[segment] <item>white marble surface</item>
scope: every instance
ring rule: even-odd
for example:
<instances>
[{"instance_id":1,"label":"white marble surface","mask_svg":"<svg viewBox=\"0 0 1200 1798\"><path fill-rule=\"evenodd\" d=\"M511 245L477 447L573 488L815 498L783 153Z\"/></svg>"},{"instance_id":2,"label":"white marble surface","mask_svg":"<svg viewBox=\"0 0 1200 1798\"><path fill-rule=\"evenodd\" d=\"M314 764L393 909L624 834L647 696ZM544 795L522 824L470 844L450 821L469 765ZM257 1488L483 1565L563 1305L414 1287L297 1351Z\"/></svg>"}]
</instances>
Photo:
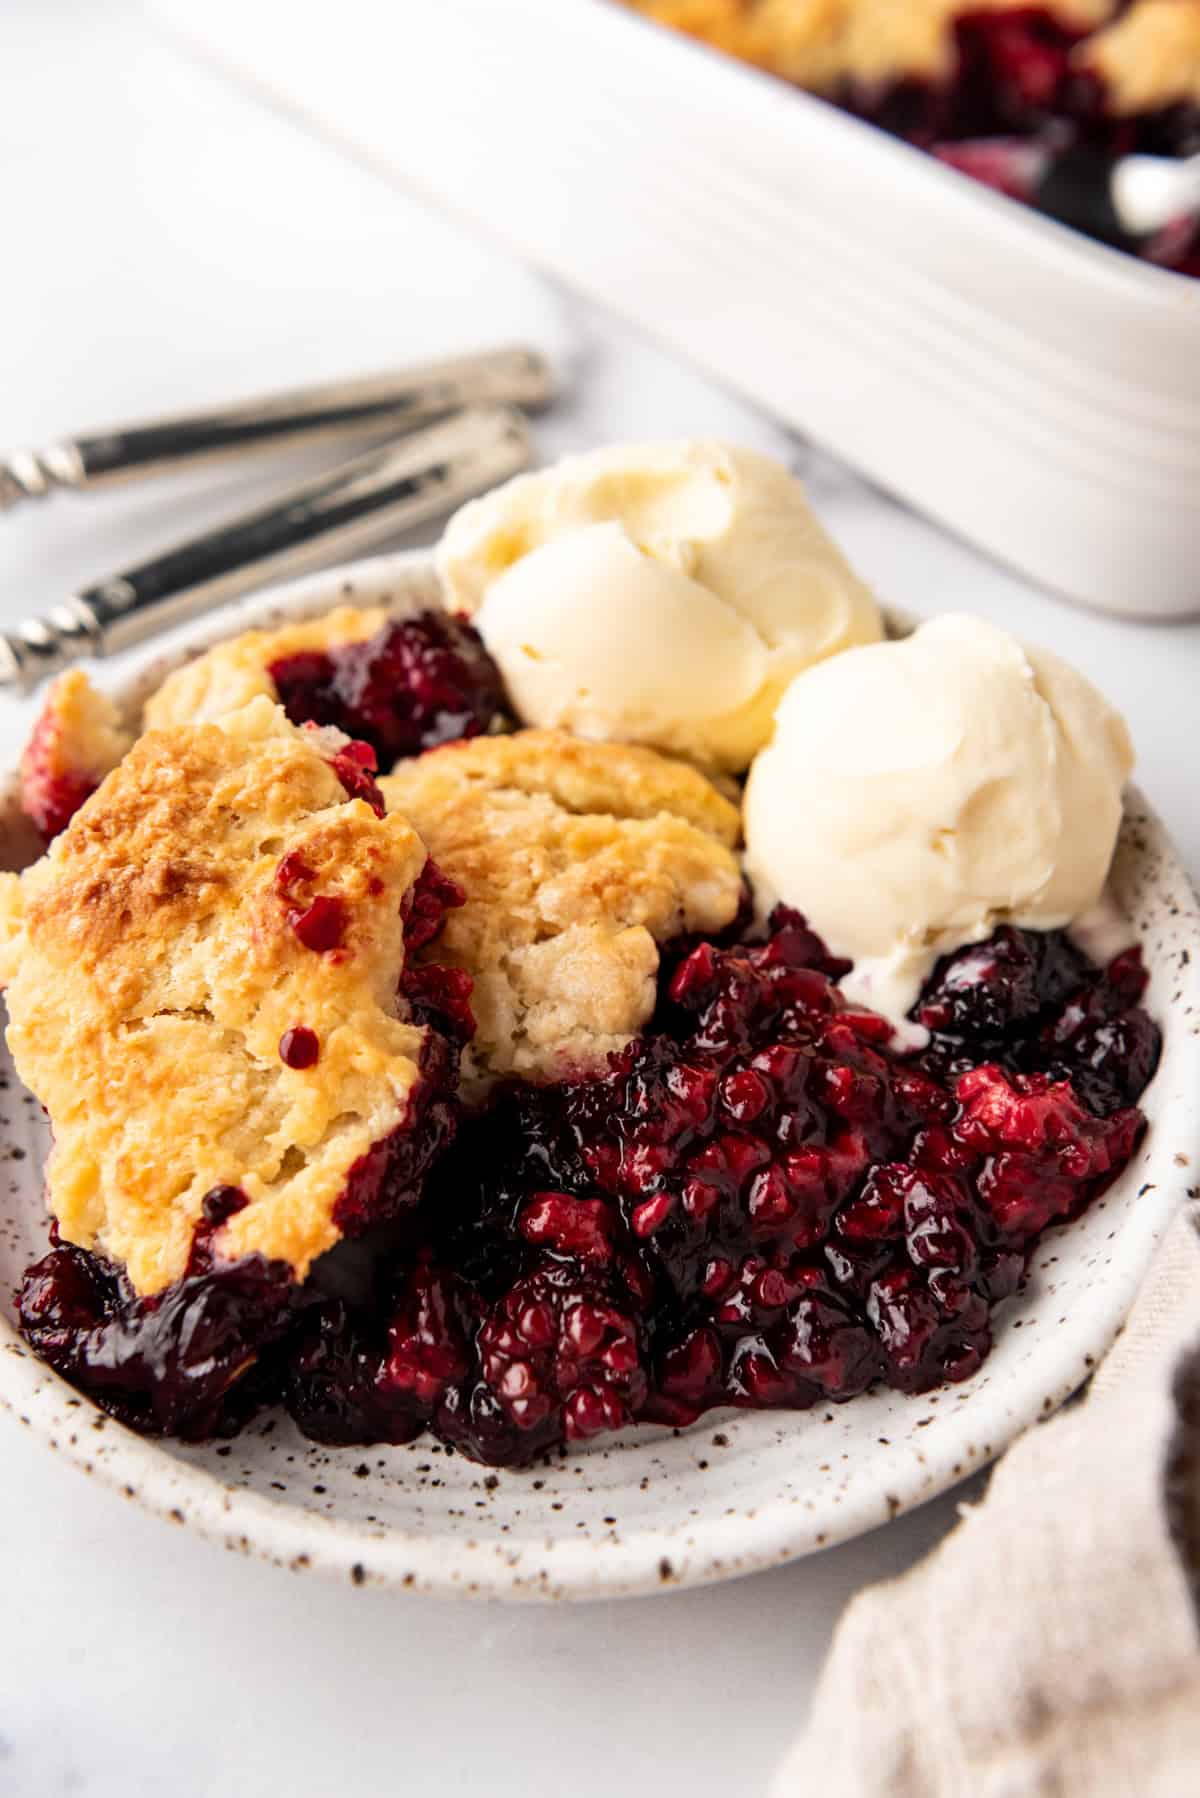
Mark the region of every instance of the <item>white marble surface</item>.
<instances>
[{"instance_id":1,"label":"white marble surface","mask_svg":"<svg viewBox=\"0 0 1200 1798\"><path fill-rule=\"evenodd\" d=\"M808 471L816 505L886 598L919 610L975 608L1074 657L1126 709L1139 747L1142 779L1195 869L1200 868L1194 729L1200 626L1129 624L1067 609L947 539L604 316L579 305L205 69L157 35L152 6L10 0L0 11L0 177L6 197L3 439L39 442L72 427L498 339L527 338L561 357L571 390L537 432L544 455L620 436L713 431L789 455ZM954 1520L951 1498L826 1557L718 1590L554 1611L466 1608L317 1584L220 1554L90 1484L0 1415L0 1564L6 1626L0 1644L0 1793L16 1798L327 1794L518 1792L756 1794L805 1707L837 1614L859 1585L909 1566ZM285 469L31 506L0 521L0 621L9 621L289 478ZM11 758L25 709L6 701L0 747Z\"/></svg>"}]
</instances>

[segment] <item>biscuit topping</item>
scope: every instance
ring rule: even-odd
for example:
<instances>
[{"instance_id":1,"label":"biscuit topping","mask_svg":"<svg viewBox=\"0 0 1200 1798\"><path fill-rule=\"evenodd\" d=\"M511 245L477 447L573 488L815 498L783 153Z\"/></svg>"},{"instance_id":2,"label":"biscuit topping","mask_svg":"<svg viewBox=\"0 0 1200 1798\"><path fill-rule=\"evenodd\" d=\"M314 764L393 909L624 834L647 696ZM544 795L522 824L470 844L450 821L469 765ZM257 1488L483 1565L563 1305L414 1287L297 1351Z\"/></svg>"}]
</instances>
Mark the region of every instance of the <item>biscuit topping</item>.
<instances>
[{"instance_id":1,"label":"biscuit topping","mask_svg":"<svg viewBox=\"0 0 1200 1798\"><path fill-rule=\"evenodd\" d=\"M156 731L142 738L90 803L8 898L10 1044L19 1072L50 1112L56 1141L48 1169L48 1198L63 1237L123 1264L138 1293L156 1292L183 1273L207 1197L217 1188L237 1187L247 1202L224 1222L213 1248L228 1260L255 1254L287 1264L297 1278L343 1233L337 1219L387 1202L387 1144L415 1126L424 1100L423 1055L430 1033L409 1020L398 991L404 966L403 906L426 861L424 845L400 814L379 819L368 803L347 796L317 734L294 728L261 697L221 723Z\"/></svg>"},{"instance_id":2,"label":"biscuit topping","mask_svg":"<svg viewBox=\"0 0 1200 1798\"><path fill-rule=\"evenodd\" d=\"M718 933L735 919L742 882L733 849L738 837L737 811L697 770L641 747L588 743L554 731L525 732L455 744L403 764L380 784L388 805L413 821L439 868L466 891L466 903L449 913L435 956L472 974L476 1035L463 1066L474 1077L518 1073L542 1080L594 1068L641 1029L654 1007L660 943L690 932Z\"/></svg>"},{"instance_id":3,"label":"biscuit topping","mask_svg":"<svg viewBox=\"0 0 1200 1798\"><path fill-rule=\"evenodd\" d=\"M381 608L341 607L323 616L268 631L251 631L217 646L169 676L145 707L147 727L216 719L259 695L280 703L292 722L333 726L360 740L358 751L374 750L384 765L441 743L486 732L508 719L500 675L472 626L436 608L392 617Z\"/></svg>"}]
</instances>

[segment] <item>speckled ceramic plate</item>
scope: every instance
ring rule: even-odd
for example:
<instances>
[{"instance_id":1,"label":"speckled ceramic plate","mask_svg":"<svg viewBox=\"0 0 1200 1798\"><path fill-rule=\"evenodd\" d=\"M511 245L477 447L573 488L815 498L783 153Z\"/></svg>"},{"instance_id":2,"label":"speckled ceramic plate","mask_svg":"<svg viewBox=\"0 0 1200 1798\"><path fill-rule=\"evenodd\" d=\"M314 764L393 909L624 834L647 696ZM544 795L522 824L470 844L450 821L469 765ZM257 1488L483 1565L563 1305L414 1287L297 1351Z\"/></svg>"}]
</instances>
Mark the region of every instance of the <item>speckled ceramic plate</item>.
<instances>
[{"instance_id":1,"label":"speckled ceramic plate","mask_svg":"<svg viewBox=\"0 0 1200 1798\"><path fill-rule=\"evenodd\" d=\"M1044 1237L1026 1291L1002 1310L994 1351L974 1380L918 1398L883 1392L801 1414L712 1413L686 1432L637 1430L524 1472L487 1472L425 1438L401 1448L328 1450L307 1442L282 1416L268 1415L232 1443L192 1448L146 1441L108 1420L31 1356L11 1326L11 1289L45 1242L40 1173L48 1140L39 1107L19 1086L5 1055L0 1070L0 1397L28 1427L85 1469L168 1519L286 1567L422 1591L539 1599L610 1596L713 1581L801 1556L858 1534L950 1487L1074 1392L1115 1334L1175 1205L1200 1177L1200 922L1196 899L1160 825L1136 792L1130 799L1113 874L1113 894L1135 924L1152 974L1148 1005L1165 1030L1163 1061L1144 1101L1152 1123L1142 1150L1120 1180L1078 1223ZM113 687L131 706L185 653L231 631L349 599L405 605L427 599L433 590L428 564L405 555L362 563L279 590L178 634L137 670L118 672ZM16 815L11 787L0 798L0 862L19 867L36 850Z\"/></svg>"}]
</instances>

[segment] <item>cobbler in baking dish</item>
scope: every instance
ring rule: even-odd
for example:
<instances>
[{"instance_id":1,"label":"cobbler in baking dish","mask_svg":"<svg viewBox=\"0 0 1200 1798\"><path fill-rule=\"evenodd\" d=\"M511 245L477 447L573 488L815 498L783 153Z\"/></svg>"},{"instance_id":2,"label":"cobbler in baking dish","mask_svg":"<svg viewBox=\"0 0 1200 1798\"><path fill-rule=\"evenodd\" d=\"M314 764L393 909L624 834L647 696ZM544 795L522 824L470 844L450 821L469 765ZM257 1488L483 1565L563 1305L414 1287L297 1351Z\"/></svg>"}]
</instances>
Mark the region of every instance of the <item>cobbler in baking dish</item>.
<instances>
[{"instance_id":1,"label":"cobbler in baking dish","mask_svg":"<svg viewBox=\"0 0 1200 1798\"><path fill-rule=\"evenodd\" d=\"M510 1466L639 1421L684 1427L713 1406L801 1409L887 1383L909 1393L971 1376L990 1350L996 1306L1020 1287L1040 1233L1075 1216L1127 1166L1145 1126L1137 1103L1159 1055L1136 947L1097 964L1027 896L1016 900L970 834L1017 830L996 807L996 787L1080 794L1066 739L1088 719L1116 728L1084 683L1055 687L1009 643L969 637L1002 709L1015 694L1050 761L1039 775L984 730L988 781L954 735L955 776L972 794L932 858L988 896L988 916L942 910L906 1017L865 1003L848 960L739 857L739 781L617 733L587 739L513 714L484 599L473 623L442 613L340 612L224 643L172 674L147 704L140 736L106 713L112 765L63 817L44 857L0 886L0 958L16 1069L47 1109L55 1138L45 1177L53 1240L20 1289L20 1327L48 1363L128 1426L189 1439L233 1433L262 1406L283 1406L306 1434L326 1443L405 1442L425 1430L482 1462ZM787 708L820 691L821 668L885 668L895 644L833 650L788 688ZM70 719L91 714L85 693L58 686L35 733L71 766ZM1044 890L1083 864L1057 811L1020 854L1048 857ZM680 496L680 462L660 473L689 532L733 529ZM696 572L702 559L661 537L638 552ZM824 830L797 779L793 830ZM685 456L687 479L707 480L712 461ZM1112 751L1114 792L1127 764L1118 732ZM603 500L613 515L630 502L627 484Z\"/></svg>"},{"instance_id":2,"label":"cobbler in baking dish","mask_svg":"<svg viewBox=\"0 0 1200 1798\"><path fill-rule=\"evenodd\" d=\"M1093 231L1102 232L1105 210L1099 199L1112 159L1134 151L1177 157L1200 151L1200 0L1063 0L1031 5L1019 0L623 0L624 4L837 103L1015 198L1037 203L1047 163L1065 162L1062 177L1073 183L1072 223L1094 216ZM1187 273L1200 272L1195 222L1183 218L1144 242L1122 238L1120 246Z\"/></svg>"}]
</instances>

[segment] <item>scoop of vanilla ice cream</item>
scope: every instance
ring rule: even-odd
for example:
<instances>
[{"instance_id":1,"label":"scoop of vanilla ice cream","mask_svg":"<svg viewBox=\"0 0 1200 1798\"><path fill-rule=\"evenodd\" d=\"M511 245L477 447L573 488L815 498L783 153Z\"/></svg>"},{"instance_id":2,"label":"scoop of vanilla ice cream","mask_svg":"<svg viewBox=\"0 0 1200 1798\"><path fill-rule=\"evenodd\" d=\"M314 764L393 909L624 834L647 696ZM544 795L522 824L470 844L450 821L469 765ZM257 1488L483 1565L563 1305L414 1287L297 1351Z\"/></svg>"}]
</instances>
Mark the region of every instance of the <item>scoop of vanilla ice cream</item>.
<instances>
[{"instance_id":1,"label":"scoop of vanilla ice cream","mask_svg":"<svg viewBox=\"0 0 1200 1798\"><path fill-rule=\"evenodd\" d=\"M504 671L510 698L520 718L601 740L617 735L638 743L677 748L702 741L711 719L733 717L753 705L768 679L768 652L753 625L699 582L639 550L618 523L586 525L518 560L490 589L479 617L488 647Z\"/></svg>"},{"instance_id":2,"label":"scoop of vanilla ice cream","mask_svg":"<svg viewBox=\"0 0 1200 1798\"><path fill-rule=\"evenodd\" d=\"M784 467L759 454L706 441L612 448L564 460L550 469L517 478L460 511L450 522L436 556L447 606L471 615L503 673L517 713L526 724L567 729L586 738L642 742L728 770L743 770L767 738L778 697L797 672L852 645L875 641L882 633L876 603L811 513L802 488Z\"/></svg>"},{"instance_id":3,"label":"scoop of vanilla ice cream","mask_svg":"<svg viewBox=\"0 0 1200 1798\"><path fill-rule=\"evenodd\" d=\"M1000 921L1042 929L1063 927L1098 902L1109 869L1121 815L1121 791L1134 759L1125 722L1084 678L1047 651L1030 649L983 620L951 614L926 623L908 638L855 649L794 679L778 708L774 738L753 764L745 794L746 861L762 907L780 899L802 911L834 952L854 959L842 989L899 1024L940 955L989 935Z\"/></svg>"}]
</instances>

